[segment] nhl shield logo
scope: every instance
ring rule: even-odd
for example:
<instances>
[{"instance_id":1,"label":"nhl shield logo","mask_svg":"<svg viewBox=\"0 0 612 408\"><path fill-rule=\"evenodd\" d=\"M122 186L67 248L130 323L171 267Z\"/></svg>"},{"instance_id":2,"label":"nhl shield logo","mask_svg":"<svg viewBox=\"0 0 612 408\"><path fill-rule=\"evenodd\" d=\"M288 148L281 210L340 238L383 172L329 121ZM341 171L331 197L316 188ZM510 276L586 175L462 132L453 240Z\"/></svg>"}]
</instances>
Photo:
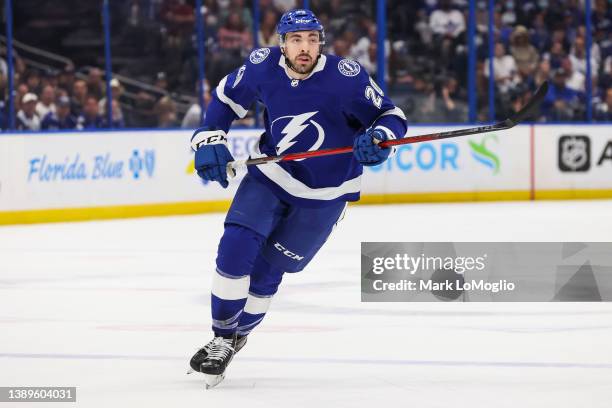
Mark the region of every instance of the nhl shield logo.
<instances>
[{"instance_id":1,"label":"nhl shield logo","mask_svg":"<svg viewBox=\"0 0 612 408\"><path fill-rule=\"evenodd\" d=\"M361 70L360 65L356 62L352 60L348 59L342 59L338 64L338 68L340 72L344 75L348 77L353 77L359 74L360 70Z\"/></svg>"},{"instance_id":2,"label":"nhl shield logo","mask_svg":"<svg viewBox=\"0 0 612 408\"><path fill-rule=\"evenodd\" d=\"M558 148L558 161L559 169L564 172L587 172L590 168L590 140L587 136L581 135L566 135L560 137Z\"/></svg>"},{"instance_id":3,"label":"nhl shield logo","mask_svg":"<svg viewBox=\"0 0 612 408\"><path fill-rule=\"evenodd\" d=\"M270 49L268 48L260 48L256 50L255 50L251 53L249 58L250 62L254 64L258 64L262 62L267 58L270 53Z\"/></svg>"}]
</instances>

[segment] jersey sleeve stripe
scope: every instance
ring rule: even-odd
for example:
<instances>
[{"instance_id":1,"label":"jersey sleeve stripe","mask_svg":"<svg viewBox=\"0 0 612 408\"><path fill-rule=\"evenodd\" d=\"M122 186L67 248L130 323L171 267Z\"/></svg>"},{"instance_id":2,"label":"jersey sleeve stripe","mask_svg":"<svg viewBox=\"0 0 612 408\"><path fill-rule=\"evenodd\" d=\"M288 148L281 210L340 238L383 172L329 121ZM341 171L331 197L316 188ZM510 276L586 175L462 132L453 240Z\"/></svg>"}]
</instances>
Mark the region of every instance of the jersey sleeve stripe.
<instances>
[{"instance_id":1,"label":"jersey sleeve stripe","mask_svg":"<svg viewBox=\"0 0 612 408\"><path fill-rule=\"evenodd\" d=\"M387 127L381 125L377 125L376 124L375 129L380 129L384 131L387 135L390 140L395 139L396 139L396 137L392 130Z\"/></svg>"},{"instance_id":2,"label":"jersey sleeve stripe","mask_svg":"<svg viewBox=\"0 0 612 408\"><path fill-rule=\"evenodd\" d=\"M375 129L379 129L386 133L387 137L388 135L389 140L393 140L397 138L396 137L392 130L382 125L377 125L376 124ZM396 146L392 146L391 148L391 152L389 156L389 157L393 157L396 153L397 152L397 148Z\"/></svg>"},{"instance_id":3,"label":"jersey sleeve stripe","mask_svg":"<svg viewBox=\"0 0 612 408\"><path fill-rule=\"evenodd\" d=\"M243 118L247 115L248 110L243 107L239 104L235 102L225 95L224 91L228 76L225 76L219 83L216 89L218 99L230 107L236 114L239 118Z\"/></svg>"},{"instance_id":4,"label":"jersey sleeve stripe","mask_svg":"<svg viewBox=\"0 0 612 408\"><path fill-rule=\"evenodd\" d=\"M397 107L393 107L395 108L386 111L377 118L380 118L389 115L394 115L399 117L404 120L408 120L407 119L405 115L401 109Z\"/></svg>"}]
</instances>

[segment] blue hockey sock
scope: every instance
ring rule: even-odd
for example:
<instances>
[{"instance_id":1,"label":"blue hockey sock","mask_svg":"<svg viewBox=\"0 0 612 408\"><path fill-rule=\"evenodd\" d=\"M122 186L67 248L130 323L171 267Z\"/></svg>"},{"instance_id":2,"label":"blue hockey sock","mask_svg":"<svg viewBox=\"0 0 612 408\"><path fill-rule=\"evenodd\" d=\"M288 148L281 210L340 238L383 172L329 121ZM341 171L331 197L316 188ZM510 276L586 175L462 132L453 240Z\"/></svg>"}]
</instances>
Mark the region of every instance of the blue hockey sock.
<instances>
[{"instance_id":1,"label":"blue hockey sock","mask_svg":"<svg viewBox=\"0 0 612 408\"><path fill-rule=\"evenodd\" d=\"M247 300L242 313L239 318L236 330L238 335L244 336L249 334L255 327L261 323L270 305L271 300L281 282L283 273L280 268L272 266L260 255L255 261L251 276Z\"/></svg>"},{"instance_id":2,"label":"blue hockey sock","mask_svg":"<svg viewBox=\"0 0 612 408\"><path fill-rule=\"evenodd\" d=\"M216 335L227 335L236 331L247 300L251 279L250 275L253 270L256 258L266 238L249 229L235 224L227 224L218 248L217 265L216 272L213 278L211 300L212 328Z\"/></svg>"}]
</instances>

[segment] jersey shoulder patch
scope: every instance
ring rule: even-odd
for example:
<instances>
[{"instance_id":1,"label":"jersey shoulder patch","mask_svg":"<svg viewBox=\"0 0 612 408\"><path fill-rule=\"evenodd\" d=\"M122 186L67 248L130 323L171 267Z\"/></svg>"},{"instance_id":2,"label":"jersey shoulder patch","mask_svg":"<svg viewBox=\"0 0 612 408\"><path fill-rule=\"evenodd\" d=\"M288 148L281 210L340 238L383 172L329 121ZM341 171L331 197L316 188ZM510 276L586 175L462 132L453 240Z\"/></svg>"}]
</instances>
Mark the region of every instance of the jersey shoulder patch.
<instances>
[{"instance_id":1,"label":"jersey shoulder patch","mask_svg":"<svg viewBox=\"0 0 612 408\"><path fill-rule=\"evenodd\" d=\"M252 51L249 57L249 59L252 64L258 64L264 61L270 54L270 48L260 48Z\"/></svg>"},{"instance_id":2,"label":"jersey shoulder patch","mask_svg":"<svg viewBox=\"0 0 612 408\"><path fill-rule=\"evenodd\" d=\"M339 60L337 67L341 74L348 77L353 77L358 75L361 71L361 67L359 63L350 59L346 59Z\"/></svg>"}]
</instances>

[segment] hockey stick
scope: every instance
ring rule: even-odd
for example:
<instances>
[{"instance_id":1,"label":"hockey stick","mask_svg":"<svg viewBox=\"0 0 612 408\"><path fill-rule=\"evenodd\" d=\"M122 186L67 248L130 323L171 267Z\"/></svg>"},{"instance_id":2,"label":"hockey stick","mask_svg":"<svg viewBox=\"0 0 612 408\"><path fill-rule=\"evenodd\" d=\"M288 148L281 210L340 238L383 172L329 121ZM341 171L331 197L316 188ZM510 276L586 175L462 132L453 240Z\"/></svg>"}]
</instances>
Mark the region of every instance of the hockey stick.
<instances>
[{"instance_id":1,"label":"hockey stick","mask_svg":"<svg viewBox=\"0 0 612 408\"><path fill-rule=\"evenodd\" d=\"M541 103L546 95L548 90L548 82L544 81L540 86L532 97L528 102L521 110L505 120L492 125L428 134L408 137L385 141L378 145L383 148L395 146L464 136L504 130L510 129L523 121L534 113ZM243 160L239 160L228 163L228 174L231 175L235 174L235 169L250 165L256 165L316 157L348 153L354 151L352 146L324 149L313 151L288 154Z\"/></svg>"}]
</instances>

